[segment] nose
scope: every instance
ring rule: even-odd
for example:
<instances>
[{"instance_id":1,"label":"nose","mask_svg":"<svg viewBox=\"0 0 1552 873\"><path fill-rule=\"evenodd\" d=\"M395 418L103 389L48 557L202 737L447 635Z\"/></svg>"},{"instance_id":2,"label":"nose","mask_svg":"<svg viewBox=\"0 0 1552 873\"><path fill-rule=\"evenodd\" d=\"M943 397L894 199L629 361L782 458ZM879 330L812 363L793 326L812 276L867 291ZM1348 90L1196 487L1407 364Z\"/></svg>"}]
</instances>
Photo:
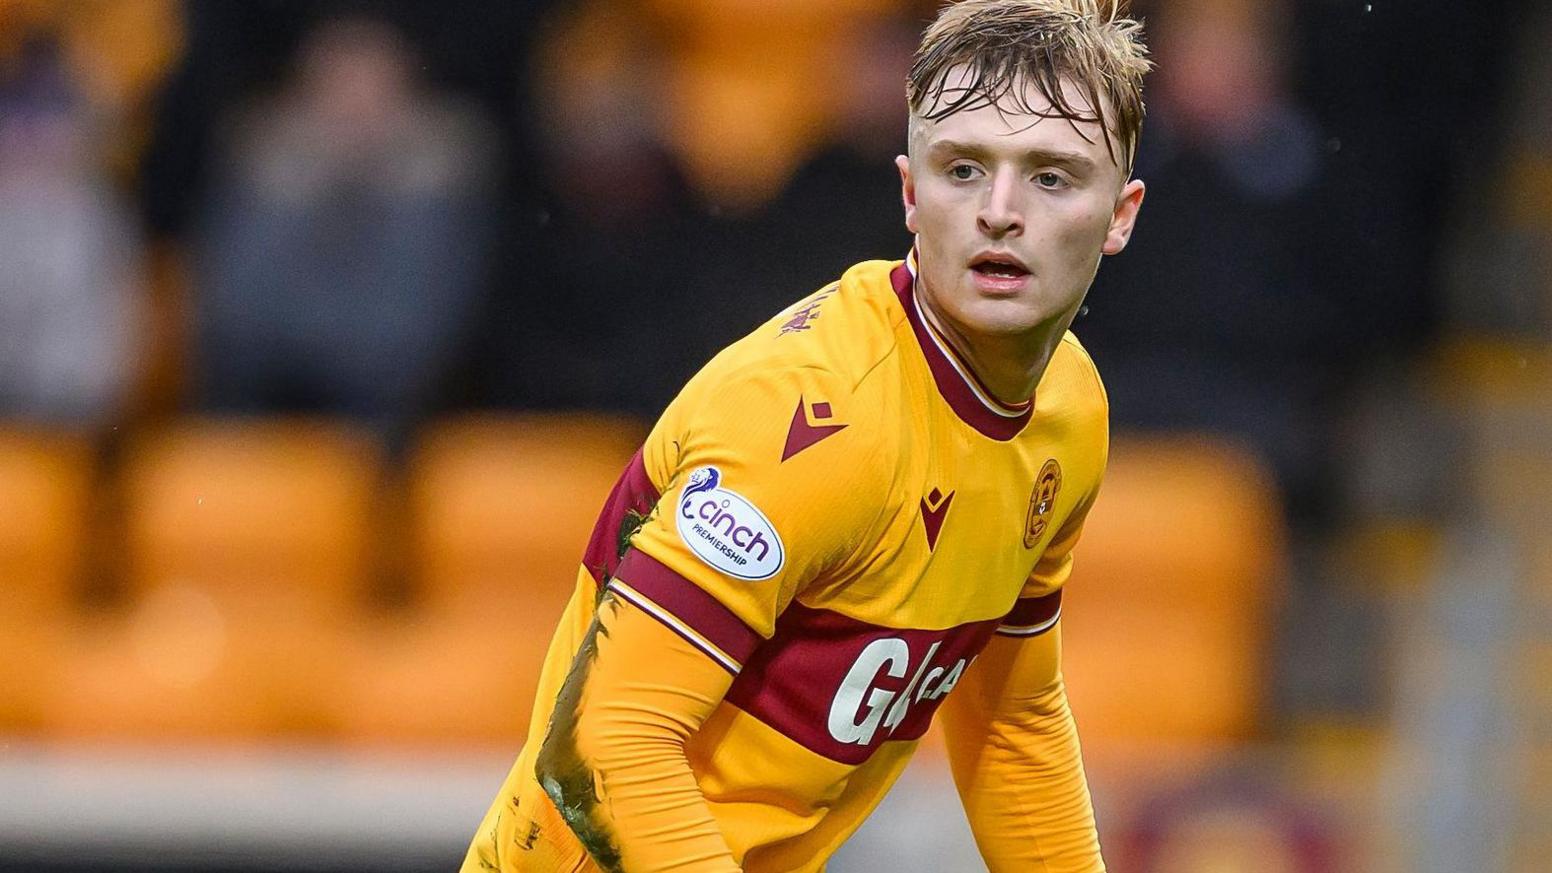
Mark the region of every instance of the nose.
<instances>
[{"instance_id":1,"label":"nose","mask_svg":"<svg viewBox=\"0 0 1552 873\"><path fill-rule=\"evenodd\" d=\"M1019 178L1017 172L999 171L991 178L991 183L985 190L984 198L977 216L978 228L986 235L998 238L1021 233L1024 227L1024 218L1019 198Z\"/></svg>"}]
</instances>

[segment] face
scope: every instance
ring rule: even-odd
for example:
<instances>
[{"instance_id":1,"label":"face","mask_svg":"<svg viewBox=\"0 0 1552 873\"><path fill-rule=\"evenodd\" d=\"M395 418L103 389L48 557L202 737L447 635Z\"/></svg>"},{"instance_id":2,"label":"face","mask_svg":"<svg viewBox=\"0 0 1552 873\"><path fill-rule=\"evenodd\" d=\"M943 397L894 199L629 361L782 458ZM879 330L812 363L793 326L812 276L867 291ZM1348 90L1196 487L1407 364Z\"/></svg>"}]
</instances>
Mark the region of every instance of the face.
<instances>
[{"instance_id":1,"label":"face","mask_svg":"<svg viewBox=\"0 0 1552 873\"><path fill-rule=\"evenodd\" d=\"M1010 99L1001 104L957 113L935 122L913 117L909 156L899 156L907 228L917 236L921 293L934 314L953 331L972 337L1047 335L1054 320L1064 329L1077 311L1104 255L1118 253L1125 247L1144 194L1142 181L1129 180L1111 157L1097 121L1072 125L1064 118L1024 114ZM1030 108L1039 110L1051 107L1032 86L1026 96ZM1071 106L1087 105L1070 85L1067 94Z\"/></svg>"}]
</instances>

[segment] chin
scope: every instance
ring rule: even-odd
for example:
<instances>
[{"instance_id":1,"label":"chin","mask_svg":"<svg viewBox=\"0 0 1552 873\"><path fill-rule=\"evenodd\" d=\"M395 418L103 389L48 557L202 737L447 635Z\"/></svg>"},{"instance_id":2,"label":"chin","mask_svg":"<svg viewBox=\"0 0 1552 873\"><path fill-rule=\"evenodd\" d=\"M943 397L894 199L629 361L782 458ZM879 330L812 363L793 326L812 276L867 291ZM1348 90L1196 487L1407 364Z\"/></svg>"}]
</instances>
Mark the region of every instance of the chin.
<instances>
[{"instance_id":1,"label":"chin","mask_svg":"<svg viewBox=\"0 0 1552 873\"><path fill-rule=\"evenodd\" d=\"M1046 321L1047 317L1026 302L993 299L977 301L961 313L961 322L966 329L988 336L1012 336L1030 332Z\"/></svg>"}]
</instances>

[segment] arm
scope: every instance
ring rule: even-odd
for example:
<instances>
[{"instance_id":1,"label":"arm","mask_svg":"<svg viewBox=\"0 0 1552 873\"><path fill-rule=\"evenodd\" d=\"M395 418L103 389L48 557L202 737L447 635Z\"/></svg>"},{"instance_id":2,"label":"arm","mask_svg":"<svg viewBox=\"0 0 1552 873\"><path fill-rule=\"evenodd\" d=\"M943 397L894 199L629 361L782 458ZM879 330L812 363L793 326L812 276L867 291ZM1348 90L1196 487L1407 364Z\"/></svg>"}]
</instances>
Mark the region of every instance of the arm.
<instances>
[{"instance_id":1,"label":"arm","mask_svg":"<svg viewBox=\"0 0 1552 873\"><path fill-rule=\"evenodd\" d=\"M559 696L553 719L537 760L536 777L593 860L607 873L658 871L685 873L736 873L739 869L700 791L686 757L685 744L721 700L733 680L728 671L636 606L607 591Z\"/></svg>"},{"instance_id":2,"label":"arm","mask_svg":"<svg viewBox=\"0 0 1552 873\"><path fill-rule=\"evenodd\" d=\"M1060 625L1032 637L995 635L941 709L954 777L981 854L991 871L1039 871L1043 873L1096 873L1104 870L1074 722L1068 705L1060 671Z\"/></svg>"},{"instance_id":3,"label":"arm","mask_svg":"<svg viewBox=\"0 0 1552 873\"><path fill-rule=\"evenodd\" d=\"M629 544L600 601L596 619L573 659L536 762L535 776L584 847L604 871L737 872L738 861L718 827L686 754L686 745L716 709L745 663L804 584L850 555L877 506L850 497L871 487L872 468L841 465L870 434L850 402L849 388L824 371L806 367L793 371L761 367L731 378L697 378L666 413L642 454L649 480L664 483L653 508L626 537ZM804 397L825 397L833 416L846 423L799 455L783 455L792 415L749 415L751 408L804 411Z\"/></svg>"}]
</instances>

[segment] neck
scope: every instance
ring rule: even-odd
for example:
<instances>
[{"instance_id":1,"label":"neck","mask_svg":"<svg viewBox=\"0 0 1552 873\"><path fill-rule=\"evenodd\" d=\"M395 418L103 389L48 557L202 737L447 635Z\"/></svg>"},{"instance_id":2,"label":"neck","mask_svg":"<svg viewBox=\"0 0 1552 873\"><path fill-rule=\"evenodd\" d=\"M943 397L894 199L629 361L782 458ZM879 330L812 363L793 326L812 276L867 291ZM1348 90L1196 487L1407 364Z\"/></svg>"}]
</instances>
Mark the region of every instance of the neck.
<instances>
[{"instance_id":1,"label":"neck","mask_svg":"<svg viewBox=\"0 0 1552 873\"><path fill-rule=\"evenodd\" d=\"M916 298L924 317L949 344L996 400L1010 406L1021 404L1031 399L1055 351L1076 313L1064 313L1022 333L1007 335L981 335L964 330L937 311L929 296L916 292Z\"/></svg>"}]
</instances>

